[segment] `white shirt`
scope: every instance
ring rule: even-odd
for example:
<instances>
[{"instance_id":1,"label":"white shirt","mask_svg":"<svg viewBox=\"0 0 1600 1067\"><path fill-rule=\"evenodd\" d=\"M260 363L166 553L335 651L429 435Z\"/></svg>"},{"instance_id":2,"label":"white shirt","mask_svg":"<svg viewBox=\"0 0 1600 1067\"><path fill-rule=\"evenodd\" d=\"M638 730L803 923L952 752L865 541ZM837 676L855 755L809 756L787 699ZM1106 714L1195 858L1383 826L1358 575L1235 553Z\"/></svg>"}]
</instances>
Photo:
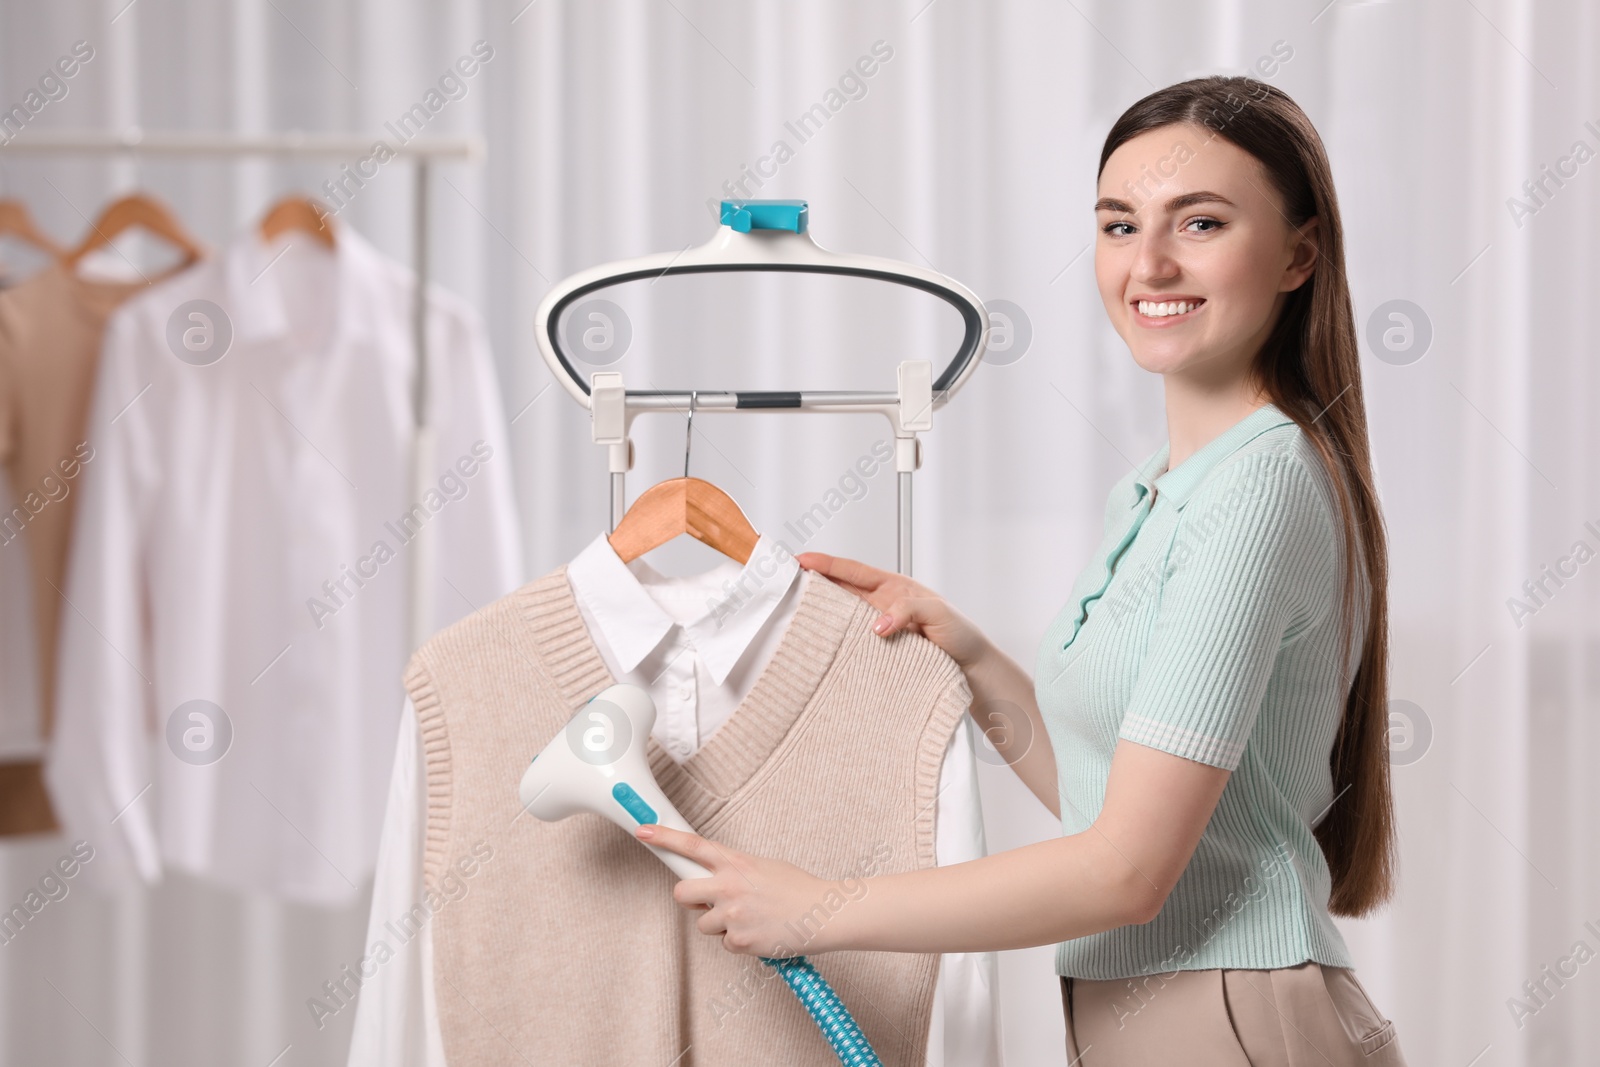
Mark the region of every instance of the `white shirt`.
<instances>
[{"instance_id":1,"label":"white shirt","mask_svg":"<svg viewBox=\"0 0 1600 1067\"><path fill-rule=\"evenodd\" d=\"M567 575L588 631L613 677L648 689L658 709L652 736L676 759L687 759L729 717L774 653L808 582L816 579L763 535L744 566L731 559L695 576L666 578L642 559L623 564L603 532L567 565ZM410 911L421 895L421 843L427 796L419 777L420 743L414 711L406 702L369 921L367 953L381 940L394 953L360 986L350 1067L446 1067L434 999L431 924L401 945L384 924ZM935 992L926 1063L934 1067L999 1067L997 958L995 952L943 954ZM962 717L942 763L936 814L935 858L940 865L961 862L986 855L970 718Z\"/></svg>"},{"instance_id":2,"label":"white shirt","mask_svg":"<svg viewBox=\"0 0 1600 1067\"><path fill-rule=\"evenodd\" d=\"M168 865L244 890L333 905L355 898L372 870L383 818L406 655L409 556L415 531L426 528L435 543L434 624L441 627L518 586L523 572L504 420L484 331L463 301L433 289L428 294L430 421L437 435L432 488L415 499L409 469L413 427L412 275L341 225L333 253L300 234L265 247L252 230L212 259L153 287L112 314L85 432L96 458L84 466L62 616L57 715L45 762L47 783L66 834L92 842L97 859L84 875L104 888L159 877ZM188 316L194 300L209 301L213 343L231 331L226 354L210 364L181 341L204 341L205 321ZM227 719L195 710L210 701Z\"/></svg>"}]
</instances>

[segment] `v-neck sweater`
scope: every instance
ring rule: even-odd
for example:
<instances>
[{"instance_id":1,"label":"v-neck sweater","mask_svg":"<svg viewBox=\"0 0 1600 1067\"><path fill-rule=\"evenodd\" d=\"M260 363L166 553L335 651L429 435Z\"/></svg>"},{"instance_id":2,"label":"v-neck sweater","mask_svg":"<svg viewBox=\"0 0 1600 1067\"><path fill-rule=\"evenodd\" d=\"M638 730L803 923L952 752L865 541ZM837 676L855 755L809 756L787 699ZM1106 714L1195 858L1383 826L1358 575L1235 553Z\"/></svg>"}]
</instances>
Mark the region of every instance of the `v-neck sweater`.
<instances>
[{"instance_id":1,"label":"v-neck sweater","mask_svg":"<svg viewBox=\"0 0 1600 1067\"><path fill-rule=\"evenodd\" d=\"M414 657L405 677L422 735L428 800L423 882L430 888L446 883L465 857L490 851L464 894L433 914L434 973L441 1038L451 1067L503 1062L507 1040L533 1063L829 1064L835 1058L796 999L773 989L770 970L753 958L729 954L671 899L671 873L622 829L588 814L549 824L522 817L515 787L530 760L586 701L613 681L585 625L563 566L431 638ZM864 892L864 876L933 867L935 806L942 755L972 696L958 665L929 640L913 633L884 639L870 632L873 607L820 575L808 584L775 652L729 720L681 765L649 737L648 760L664 792L695 829L732 847L788 859L832 883L812 914L819 923ZM925 1058L938 954L833 952L812 961L844 997L885 1064L921 1064ZM804 953L805 931L798 928L791 952Z\"/></svg>"}]
</instances>

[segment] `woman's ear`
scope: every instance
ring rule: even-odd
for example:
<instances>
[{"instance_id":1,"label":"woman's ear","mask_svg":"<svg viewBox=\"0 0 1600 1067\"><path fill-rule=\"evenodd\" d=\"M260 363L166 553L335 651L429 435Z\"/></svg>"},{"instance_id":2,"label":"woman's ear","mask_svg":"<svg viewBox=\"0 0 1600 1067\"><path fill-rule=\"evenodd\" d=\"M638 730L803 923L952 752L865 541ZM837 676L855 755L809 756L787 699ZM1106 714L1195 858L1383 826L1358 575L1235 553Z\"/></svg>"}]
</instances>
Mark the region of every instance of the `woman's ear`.
<instances>
[{"instance_id":1,"label":"woman's ear","mask_svg":"<svg viewBox=\"0 0 1600 1067\"><path fill-rule=\"evenodd\" d=\"M1320 220L1316 215L1291 231L1292 248L1290 262L1285 271L1280 291L1295 291L1311 277L1319 257Z\"/></svg>"}]
</instances>

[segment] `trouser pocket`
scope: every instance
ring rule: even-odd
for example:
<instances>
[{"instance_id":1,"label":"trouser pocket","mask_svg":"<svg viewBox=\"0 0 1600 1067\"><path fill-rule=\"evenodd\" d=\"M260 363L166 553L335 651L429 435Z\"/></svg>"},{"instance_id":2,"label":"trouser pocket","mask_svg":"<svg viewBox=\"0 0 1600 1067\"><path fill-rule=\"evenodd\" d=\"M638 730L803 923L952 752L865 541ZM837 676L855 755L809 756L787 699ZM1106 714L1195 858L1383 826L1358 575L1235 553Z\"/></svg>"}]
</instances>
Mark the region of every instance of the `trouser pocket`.
<instances>
[{"instance_id":1,"label":"trouser pocket","mask_svg":"<svg viewBox=\"0 0 1600 1067\"><path fill-rule=\"evenodd\" d=\"M1379 1010L1351 969L1322 966L1322 971L1328 994L1337 1015L1352 1043L1358 1048L1369 1063L1386 1067L1406 1067L1398 1045L1394 1023Z\"/></svg>"},{"instance_id":2,"label":"trouser pocket","mask_svg":"<svg viewBox=\"0 0 1600 1067\"><path fill-rule=\"evenodd\" d=\"M1392 1022L1381 1013L1348 969L1325 967L1311 960L1290 968L1224 970L1224 989L1234 1029L1253 1067L1287 1067L1313 1063L1321 1067L1406 1067Z\"/></svg>"}]
</instances>

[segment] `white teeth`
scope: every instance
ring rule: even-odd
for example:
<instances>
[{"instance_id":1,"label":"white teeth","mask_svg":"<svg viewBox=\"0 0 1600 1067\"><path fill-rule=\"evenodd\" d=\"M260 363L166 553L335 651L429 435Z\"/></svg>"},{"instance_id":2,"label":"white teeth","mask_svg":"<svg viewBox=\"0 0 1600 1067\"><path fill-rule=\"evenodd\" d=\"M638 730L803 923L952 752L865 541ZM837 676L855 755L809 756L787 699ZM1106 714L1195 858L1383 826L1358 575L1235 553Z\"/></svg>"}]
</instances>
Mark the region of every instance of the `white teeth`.
<instances>
[{"instance_id":1,"label":"white teeth","mask_svg":"<svg viewBox=\"0 0 1600 1067\"><path fill-rule=\"evenodd\" d=\"M1200 302L1164 302L1138 301L1139 312L1149 317L1163 317L1187 313L1197 307Z\"/></svg>"}]
</instances>

